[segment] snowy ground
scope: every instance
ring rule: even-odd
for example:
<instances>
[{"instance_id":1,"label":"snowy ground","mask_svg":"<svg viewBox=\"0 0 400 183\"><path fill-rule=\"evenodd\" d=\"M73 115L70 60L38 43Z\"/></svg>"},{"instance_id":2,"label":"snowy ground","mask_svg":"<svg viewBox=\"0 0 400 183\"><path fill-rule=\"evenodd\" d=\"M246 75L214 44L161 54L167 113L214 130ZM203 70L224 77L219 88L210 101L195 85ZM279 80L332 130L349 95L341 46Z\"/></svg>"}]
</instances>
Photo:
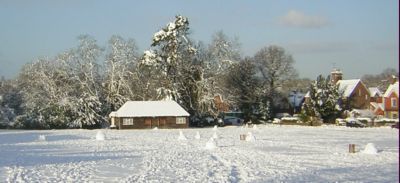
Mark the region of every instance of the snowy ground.
<instances>
[{"instance_id":1,"label":"snowy ground","mask_svg":"<svg viewBox=\"0 0 400 183\"><path fill-rule=\"evenodd\" d=\"M217 149L206 149L206 144L215 132L212 128L198 129L187 129L181 130L188 140L178 140L180 130L176 129L164 130L103 130L106 135L106 140L102 141L96 140L97 130L59 130L37 131L0 131L0 179L9 182L164 182L337 182L399 182L399 131L388 127L376 128L355 128L324 126L320 127L270 126L260 126L256 129L251 128L231 127L217 128ZM369 143L374 143L379 153L374 155L359 152L352 154L348 153L348 147L350 143L356 144L356 150L362 150ZM255 141L241 141L238 135L252 132L256 139ZM196 131L200 131L201 139L195 139ZM40 140L39 135L44 135L45 140Z\"/></svg>"}]
</instances>

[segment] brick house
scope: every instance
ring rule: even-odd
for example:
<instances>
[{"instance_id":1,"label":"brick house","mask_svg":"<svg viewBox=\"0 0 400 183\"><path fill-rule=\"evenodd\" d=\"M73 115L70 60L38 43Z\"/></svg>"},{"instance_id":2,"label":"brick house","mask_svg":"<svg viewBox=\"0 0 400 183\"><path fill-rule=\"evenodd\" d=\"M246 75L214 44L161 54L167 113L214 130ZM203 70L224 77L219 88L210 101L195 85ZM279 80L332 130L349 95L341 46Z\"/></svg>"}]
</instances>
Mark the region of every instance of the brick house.
<instances>
[{"instance_id":1,"label":"brick house","mask_svg":"<svg viewBox=\"0 0 400 183\"><path fill-rule=\"evenodd\" d=\"M386 91L383 96L384 108L384 114L386 118L398 119L399 117L398 113L399 107L399 87L399 83L398 81L390 85Z\"/></svg>"},{"instance_id":2,"label":"brick house","mask_svg":"<svg viewBox=\"0 0 400 183\"><path fill-rule=\"evenodd\" d=\"M350 109L369 109L370 105L370 97L371 95L369 90L363 82L359 79L343 80L343 73L338 69L334 69L331 73L331 82L335 84L339 85L339 91L343 93L343 101L345 105L345 108Z\"/></svg>"},{"instance_id":3,"label":"brick house","mask_svg":"<svg viewBox=\"0 0 400 183\"><path fill-rule=\"evenodd\" d=\"M341 71L337 69L334 69L331 73L331 82L339 86L339 90L343 95L342 102L344 103L344 107L347 109L369 109L370 105L370 92L366 86L360 79L344 80L342 79L343 75ZM305 102L308 102L310 97L310 93L308 91L304 97L305 98Z\"/></svg>"},{"instance_id":4,"label":"brick house","mask_svg":"<svg viewBox=\"0 0 400 183\"><path fill-rule=\"evenodd\" d=\"M189 124L188 118L190 114L182 108L179 104L174 101L128 101L116 111L110 113L109 117L111 118L111 127L115 127L117 129L147 129L156 127L159 128L188 128Z\"/></svg>"},{"instance_id":5,"label":"brick house","mask_svg":"<svg viewBox=\"0 0 400 183\"><path fill-rule=\"evenodd\" d=\"M373 115L380 116L384 116L384 111L383 96L382 92L376 87L371 87L369 88L370 94L370 110L375 114Z\"/></svg>"},{"instance_id":6,"label":"brick house","mask_svg":"<svg viewBox=\"0 0 400 183\"><path fill-rule=\"evenodd\" d=\"M350 80L339 80L336 85L339 85L339 91L343 92L343 98L345 106L348 109L369 109L370 105L370 93L368 89L363 82L359 79L354 79Z\"/></svg>"}]
</instances>

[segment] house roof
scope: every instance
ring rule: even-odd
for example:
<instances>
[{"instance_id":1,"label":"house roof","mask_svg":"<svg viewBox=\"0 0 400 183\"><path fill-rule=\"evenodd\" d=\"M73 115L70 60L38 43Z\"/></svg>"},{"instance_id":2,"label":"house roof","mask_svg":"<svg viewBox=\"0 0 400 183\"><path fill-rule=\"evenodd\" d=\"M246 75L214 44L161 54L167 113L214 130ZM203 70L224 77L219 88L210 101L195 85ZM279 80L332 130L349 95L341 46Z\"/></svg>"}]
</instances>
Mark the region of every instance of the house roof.
<instances>
[{"instance_id":1,"label":"house roof","mask_svg":"<svg viewBox=\"0 0 400 183\"><path fill-rule=\"evenodd\" d=\"M371 95L371 97L376 96L374 95L382 96L382 94L380 90L376 87L372 87L368 88Z\"/></svg>"},{"instance_id":2,"label":"house roof","mask_svg":"<svg viewBox=\"0 0 400 183\"><path fill-rule=\"evenodd\" d=\"M179 104L174 101L128 101L119 109L115 112L110 113L110 117L151 117L172 116L189 116L189 113L182 108Z\"/></svg>"},{"instance_id":3,"label":"house roof","mask_svg":"<svg viewBox=\"0 0 400 183\"><path fill-rule=\"evenodd\" d=\"M351 80L340 80L336 83L339 85L339 91L343 92L343 96L347 97L351 97L350 96L353 92L357 85L360 83L362 84L361 80L359 79L355 79Z\"/></svg>"},{"instance_id":4,"label":"house roof","mask_svg":"<svg viewBox=\"0 0 400 183\"><path fill-rule=\"evenodd\" d=\"M384 110L384 104L382 103L370 102L370 106L371 105L375 108L374 112L375 111L378 109Z\"/></svg>"},{"instance_id":5,"label":"house roof","mask_svg":"<svg viewBox=\"0 0 400 183\"><path fill-rule=\"evenodd\" d=\"M399 83L398 81L393 84L389 85L389 86L384 95L384 97L388 97L394 92L398 97L399 95Z\"/></svg>"}]
</instances>

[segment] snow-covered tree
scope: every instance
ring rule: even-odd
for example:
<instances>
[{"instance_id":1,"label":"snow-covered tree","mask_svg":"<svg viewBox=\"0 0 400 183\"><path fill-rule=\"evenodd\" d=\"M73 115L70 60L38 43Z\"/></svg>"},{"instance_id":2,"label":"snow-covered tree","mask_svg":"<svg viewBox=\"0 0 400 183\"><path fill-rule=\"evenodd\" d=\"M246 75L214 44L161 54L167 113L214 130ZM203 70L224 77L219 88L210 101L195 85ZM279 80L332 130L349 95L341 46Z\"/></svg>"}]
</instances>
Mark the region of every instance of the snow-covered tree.
<instances>
[{"instance_id":1,"label":"snow-covered tree","mask_svg":"<svg viewBox=\"0 0 400 183\"><path fill-rule=\"evenodd\" d=\"M18 88L17 84L15 80L5 80L5 79L0 81L0 126L7 127L12 126L12 122L14 121L16 116L21 114L23 112L22 109L22 98L21 93Z\"/></svg>"},{"instance_id":2,"label":"snow-covered tree","mask_svg":"<svg viewBox=\"0 0 400 183\"><path fill-rule=\"evenodd\" d=\"M136 51L136 45L133 40L125 40L119 36L112 36L109 42L109 52L106 57L105 64L105 74L103 82L104 92L106 103L107 108L109 108L106 113L116 110L120 107L127 101L135 97L136 96L135 87L132 83L137 81L135 76L136 62L138 61L138 57Z\"/></svg>"},{"instance_id":3,"label":"snow-covered tree","mask_svg":"<svg viewBox=\"0 0 400 183\"><path fill-rule=\"evenodd\" d=\"M175 100L182 105L187 111L193 115L201 115L201 113L213 111L213 96L210 96L208 90L208 82L204 78L204 67L202 66L202 62L198 62L196 53L197 51L190 38L188 37L189 23L188 18L178 15L173 22L167 23L169 24L153 35L152 50L146 50L141 60L141 66L144 70L148 70L151 77L161 76L165 78L155 89L157 92L159 98L163 99L167 98Z\"/></svg>"},{"instance_id":4,"label":"snow-covered tree","mask_svg":"<svg viewBox=\"0 0 400 183\"><path fill-rule=\"evenodd\" d=\"M399 73L398 69L390 68L386 68L388 69L383 70L380 74L374 75L369 74L363 75L361 79L365 85L372 87L378 87L381 91L385 91L392 82L393 78L394 80L398 79L399 75Z\"/></svg>"},{"instance_id":5,"label":"snow-covered tree","mask_svg":"<svg viewBox=\"0 0 400 183\"><path fill-rule=\"evenodd\" d=\"M241 60L241 57L240 52L241 48L238 37L231 39L227 36L225 35L223 31L217 31L213 36L212 42L210 44L208 48L208 49L210 56L208 62L211 68L212 72L217 73L223 72L227 70L232 64Z\"/></svg>"},{"instance_id":6,"label":"snow-covered tree","mask_svg":"<svg viewBox=\"0 0 400 183\"><path fill-rule=\"evenodd\" d=\"M212 41L208 46L206 51L205 64L205 76L210 82L212 84L211 91L216 94L222 95L225 101L230 103L233 102L234 98L229 91L225 81L229 71L233 65L241 60L241 46L237 37L233 38L229 38L223 31L217 31L212 37Z\"/></svg>"},{"instance_id":7,"label":"snow-covered tree","mask_svg":"<svg viewBox=\"0 0 400 183\"><path fill-rule=\"evenodd\" d=\"M81 127L98 126L104 124L105 120L104 116L101 111L103 102L101 97L102 93L100 69L99 60L103 51L103 50L96 42L96 40L89 36L84 35L79 37L80 44L76 50L72 50L73 54L72 60L70 62L72 69L74 77L70 79L77 92L72 94L71 98L75 106L73 107L74 119L70 125L73 127Z\"/></svg>"},{"instance_id":8,"label":"snow-covered tree","mask_svg":"<svg viewBox=\"0 0 400 183\"><path fill-rule=\"evenodd\" d=\"M317 80L313 82L309 88L309 97L303 105L302 113L307 116L322 118L326 122L330 122L336 118L340 113L342 111L342 107L340 101L342 95L339 91L338 86L332 83L329 76L325 79L321 74L317 79Z\"/></svg>"},{"instance_id":9,"label":"snow-covered tree","mask_svg":"<svg viewBox=\"0 0 400 183\"><path fill-rule=\"evenodd\" d=\"M23 107L24 113L17 117L16 123L17 127L30 128L65 128L70 120L70 116L67 112L69 107L64 105L65 98L68 97L68 88L70 86L68 80L69 77L67 72L62 65L55 61L47 58L42 58L24 66L21 73L18 78L19 85L24 103Z\"/></svg>"},{"instance_id":10,"label":"snow-covered tree","mask_svg":"<svg viewBox=\"0 0 400 183\"><path fill-rule=\"evenodd\" d=\"M27 128L52 128L83 127L98 126L105 122L102 111L102 97L101 78L99 70L99 66L97 63L101 53L101 48L97 45L95 40L87 36L82 36L80 39L80 44L78 48L66 52L59 55L53 59L47 58L43 58L24 66L22 71L18 78L19 84L24 102L24 114L17 117L17 126Z\"/></svg>"},{"instance_id":11,"label":"snow-covered tree","mask_svg":"<svg viewBox=\"0 0 400 183\"><path fill-rule=\"evenodd\" d=\"M269 101L264 98L259 98L258 103L257 110L258 114L258 118L260 119L267 120L272 118L272 112L271 108L270 101Z\"/></svg>"}]
</instances>

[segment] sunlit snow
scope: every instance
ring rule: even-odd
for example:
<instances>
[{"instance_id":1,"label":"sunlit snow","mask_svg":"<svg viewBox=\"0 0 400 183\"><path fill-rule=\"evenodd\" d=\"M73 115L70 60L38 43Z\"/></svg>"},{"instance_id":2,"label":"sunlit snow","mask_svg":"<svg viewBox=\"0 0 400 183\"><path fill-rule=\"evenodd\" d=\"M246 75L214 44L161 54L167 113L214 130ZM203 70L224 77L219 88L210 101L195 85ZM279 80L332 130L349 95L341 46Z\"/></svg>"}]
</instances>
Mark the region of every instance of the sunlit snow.
<instances>
[{"instance_id":1,"label":"sunlit snow","mask_svg":"<svg viewBox=\"0 0 400 183\"><path fill-rule=\"evenodd\" d=\"M398 130L389 127L373 128L354 128L330 126L313 127L269 125L258 125L258 130L247 129L256 137L256 141L239 140L245 129L238 127L226 127L218 128L218 140L211 138L214 132L211 128L142 130L98 130L108 136L105 140L96 140L97 130L0 130L0 180L7 182L399 182L399 147ZM362 153L370 150L368 143L373 143L378 151L373 155ZM356 144L356 153L349 153L348 144ZM177 139L179 134L184 134L187 139L184 143ZM39 135L45 135L46 141L38 141ZM198 131L204 138L194 139Z\"/></svg>"}]
</instances>

